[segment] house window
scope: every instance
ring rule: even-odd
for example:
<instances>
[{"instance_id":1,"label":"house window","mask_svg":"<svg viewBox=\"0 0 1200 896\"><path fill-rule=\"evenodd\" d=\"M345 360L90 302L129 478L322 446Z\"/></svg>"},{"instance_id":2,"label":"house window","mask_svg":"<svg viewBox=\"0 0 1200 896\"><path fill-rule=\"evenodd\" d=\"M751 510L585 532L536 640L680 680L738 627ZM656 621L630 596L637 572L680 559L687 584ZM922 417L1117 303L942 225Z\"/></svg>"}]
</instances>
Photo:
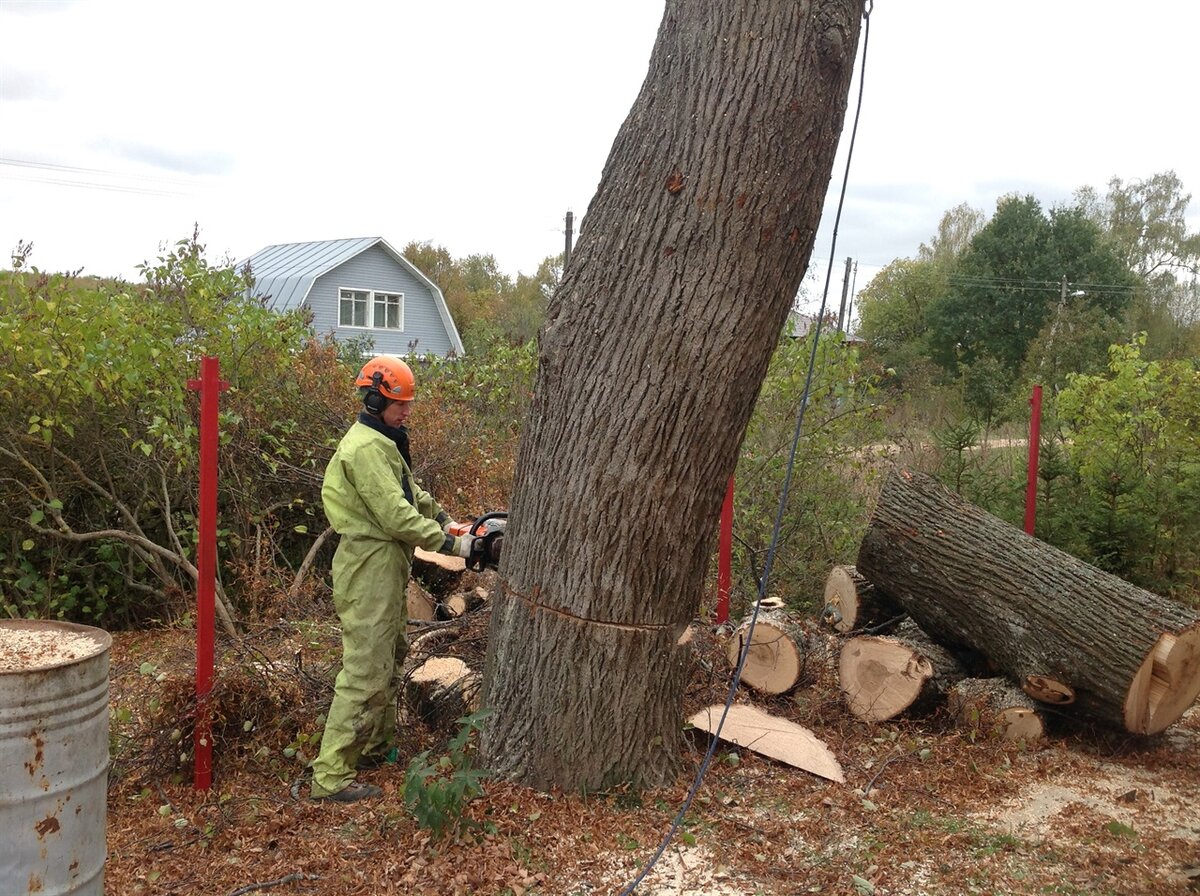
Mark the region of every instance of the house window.
<instances>
[{"instance_id":1,"label":"house window","mask_svg":"<svg viewBox=\"0 0 1200 896\"><path fill-rule=\"evenodd\" d=\"M402 306L402 295L398 294L375 292L374 297L374 328L403 329Z\"/></svg>"},{"instance_id":2,"label":"house window","mask_svg":"<svg viewBox=\"0 0 1200 896\"><path fill-rule=\"evenodd\" d=\"M365 328L403 330L403 294L343 288L339 290L339 326Z\"/></svg>"}]
</instances>

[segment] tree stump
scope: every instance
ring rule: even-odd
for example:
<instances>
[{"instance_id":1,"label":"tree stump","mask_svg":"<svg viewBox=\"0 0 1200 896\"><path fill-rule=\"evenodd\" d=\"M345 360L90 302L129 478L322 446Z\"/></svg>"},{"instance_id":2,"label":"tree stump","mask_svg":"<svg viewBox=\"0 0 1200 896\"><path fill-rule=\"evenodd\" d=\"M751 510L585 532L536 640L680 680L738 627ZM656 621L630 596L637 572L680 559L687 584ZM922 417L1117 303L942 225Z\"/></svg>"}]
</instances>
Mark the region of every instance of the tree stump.
<instances>
[{"instance_id":1,"label":"tree stump","mask_svg":"<svg viewBox=\"0 0 1200 896\"><path fill-rule=\"evenodd\" d=\"M807 636L802 628L781 613L760 611L755 624L740 681L764 694L775 695L789 692L799 683L809 649ZM744 648L752 617L746 617L733 633L726 647L726 654L732 667L736 668Z\"/></svg>"},{"instance_id":2,"label":"tree stump","mask_svg":"<svg viewBox=\"0 0 1200 896\"><path fill-rule=\"evenodd\" d=\"M953 654L931 640L911 622L899 628L895 636L854 636L844 643L839 660L839 684L850 710L856 717L871 721L882 721L907 712L915 713L926 712L940 704L951 687L965 677L965 671Z\"/></svg>"},{"instance_id":3,"label":"tree stump","mask_svg":"<svg viewBox=\"0 0 1200 896\"><path fill-rule=\"evenodd\" d=\"M824 591L824 607L821 620L838 632L844 633L881 624L902 615L904 611L859 573L855 566L839 565L833 568L827 578Z\"/></svg>"},{"instance_id":4,"label":"tree stump","mask_svg":"<svg viewBox=\"0 0 1200 896\"><path fill-rule=\"evenodd\" d=\"M412 575L432 591L439 594L444 594L457 588L466 571L466 562L464 558L427 551L419 547L414 550Z\"/></svg>"},{"instance_id":5,"label":"tree stump","mask_svg":"<svg viewBox=\"0 0 1200 896\"><path fill-rule=\"evenodd\" d=\"M1036 539L963 500L927 475L893 469L887 478L861 544L856 569L898 602L925 631L942 643L976 649L1033 696L1046 695L1091 719L1139 734L1157 734L1177 720L1200 694L1200 617L1194 611L1121 580Z\"/></svg>"},{"instance_id":6,"label":"tree stump","mask_svg":"<svg viewBox=\"0 0 1200 896\"><path fill-rule=\"evenodd\" d=\"M418 584L411 578L408 583L406 594L408 625L406 631L410 636L415 632L420 631L423 627L418 623L431 622L436 619L436 604L432 597Z\"/></svg>"},{"instance_id":7,"label":"tree stump","mask_svg":"<svg viewBox=\"0 0 1200 896\"><path fill-rule=\"evenodd\" d=\"M415 716L435 728L450 728L459 719L479 709L480 676L459 658L441 656L425 660L406 673L404 691L406 704Z\"/></svg>"},{"instance_id":8,"label":"tree stump","mask_svg":"<svg viewBox=\"0 0 1200 896\"><path fill-rule=\"evenodd\" d=\"M1037 703L1008 679L1000 678L979 679L967 678L956 683L947 694L947 706L958 725L969 730L986 732L1010 741L1036 741L1044 737L1044 723Z\"/></svg>"}]
</instances>

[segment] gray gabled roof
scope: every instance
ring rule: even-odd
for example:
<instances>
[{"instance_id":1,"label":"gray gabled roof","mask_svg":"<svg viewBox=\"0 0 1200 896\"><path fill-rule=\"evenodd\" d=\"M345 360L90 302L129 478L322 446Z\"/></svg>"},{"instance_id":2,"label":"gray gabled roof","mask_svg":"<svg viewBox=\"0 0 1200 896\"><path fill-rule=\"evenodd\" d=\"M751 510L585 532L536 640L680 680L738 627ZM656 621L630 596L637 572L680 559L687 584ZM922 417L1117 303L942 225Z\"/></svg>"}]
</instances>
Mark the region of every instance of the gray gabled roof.
<instances>
[{"instance_id":1,"label":"gray gabled roof","mask_svg":"<svg viewBox=\"0 0 1200 896\"><path fill-rule=\"evenodd\" d=\"M270 245L237 264L239 269L249 262L255 281L254 294L269 299L269 308L283 312L302 305L317 278L380 242L408 268L416 270L379 237L357 238ZM428 280L421 274L421 280Z\"/></svg>"}]
</instances>

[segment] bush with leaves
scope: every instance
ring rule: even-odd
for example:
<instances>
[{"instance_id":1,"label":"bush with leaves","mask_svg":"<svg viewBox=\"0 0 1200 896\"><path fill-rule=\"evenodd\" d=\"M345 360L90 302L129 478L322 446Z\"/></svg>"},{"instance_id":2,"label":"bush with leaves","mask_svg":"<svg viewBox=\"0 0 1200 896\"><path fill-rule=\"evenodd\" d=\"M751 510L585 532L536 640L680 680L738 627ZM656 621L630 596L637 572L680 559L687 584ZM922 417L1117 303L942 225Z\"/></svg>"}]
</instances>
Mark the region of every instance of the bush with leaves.
<instances>
[{"instance_id":1,"label":"bush with leaves","mask_svg":"<svg viewBox=\"0 0 1200 896\"><path fill-rule=\"evenodd\" d=\"M71 619L116 627L185 613L195 589L199 395L188 388L204 355L216 356L228 388L220 396L218 598L229 629L237 613L263 616L281 611L278 603L307 567L319 569L308 581L323 582L330 555L318 490L326 463L360 407L351 384L368 346L317 339L305 312L278 314L250 295L248 273L210 264L195 236L143 267L143 284L46 274L30 267L23 248L11 272L0 276L0 404L0 615ZM412 422L416 474L458 517L505 505L535 364L532 346L515 347L498 340L492 353L461 359L412 358L420 391Z\"/></svg>"},{"instance_id":2,"label":"bush with leaves","mask_svg":"<svg viewBox=\"0 0 1200 896\"><path fill-rule=\"evenodd\" d=\"M1093 563L1144 587L1194 599L1200 589L1200 505L1200 371L1189 361L1148 361L1141 355L1146 336L1140 335L1128 344L1111 346L1107 376L1073 376L1056 403L1065 430L1067 455L1078 474L1083 498L1075 512Z\"/></svg>"},{"instance_id":3,"label":"bush with leaves","mask_svg":"<svg viewBox=\"0 0 1200 896\"><path fill-rule=\"evenodd\" d=\"M20 254L4 281L0 322L0 401L5 409L0 427L0 474L3 482L0 555L4 614L76 619L112 624L179 611L179 593L193 591L198 437L198 394L188 388L204 355L218 356L229 391L221 396L222 504L218 526L223 548L235 552L253 540L257 523L297 501L311 501L312 471L321 467L329 424L306 428L295 413L323 401L304 391L296 363L318 357L306 319L298 314L277 314L246 295L247 278L232 269L210 266L195 238L180 242L153 265L144 265L145 282L139 285L41 273ZM261 473L277 465L284 445L291 454L289 476L284 484Z\"/></svg>"},{"instance_id":4,"label":"bush with leaves","mask_svg":"<svg viewBox=\"0 0 1200 896\"><path fill-rule=\"evenodd\" d=\"M813 609L823 593L823 583L832 564L852 562L865 525L873 468L871 446L883 438L873 379L862 372L856 350L836 334L825 333L820 338L791 483L772 572L771 592L798 609ZM797 340L785 336L774 353L743 443L735 479L735 525L737 567L745 572L741 598L753 601L767 555L792 446L812 349L812 337Z\"/></svg>"}]
</instances>

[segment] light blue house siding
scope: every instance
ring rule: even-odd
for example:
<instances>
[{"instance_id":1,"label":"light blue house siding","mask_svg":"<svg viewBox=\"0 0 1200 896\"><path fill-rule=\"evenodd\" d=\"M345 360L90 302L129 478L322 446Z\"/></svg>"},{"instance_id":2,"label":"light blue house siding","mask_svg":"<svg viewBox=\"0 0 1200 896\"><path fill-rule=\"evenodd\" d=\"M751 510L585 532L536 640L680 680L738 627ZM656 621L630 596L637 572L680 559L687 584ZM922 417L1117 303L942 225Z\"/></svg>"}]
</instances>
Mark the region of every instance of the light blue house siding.
<instances>
[{"instance_id":1,"label":"light blue house siding","mask_svg":"<svg viewBox=\"0 0 1200 896\"><path fill-rule=\"evenodd\" d=\"M272 245L238 264L248 263L255 279L254 294L265 299L269 308L282 311L307 306L312 313L314 330L344 341L370 339L374 353L436 355L463 354L463 346L440 290L412 264L379 237ZM347 289L366 297L365 325L352 326L339 319L342 296ZM375 326L374 299L378 295L388 295L398 326Z\"/></svg>"}]
</instances>

